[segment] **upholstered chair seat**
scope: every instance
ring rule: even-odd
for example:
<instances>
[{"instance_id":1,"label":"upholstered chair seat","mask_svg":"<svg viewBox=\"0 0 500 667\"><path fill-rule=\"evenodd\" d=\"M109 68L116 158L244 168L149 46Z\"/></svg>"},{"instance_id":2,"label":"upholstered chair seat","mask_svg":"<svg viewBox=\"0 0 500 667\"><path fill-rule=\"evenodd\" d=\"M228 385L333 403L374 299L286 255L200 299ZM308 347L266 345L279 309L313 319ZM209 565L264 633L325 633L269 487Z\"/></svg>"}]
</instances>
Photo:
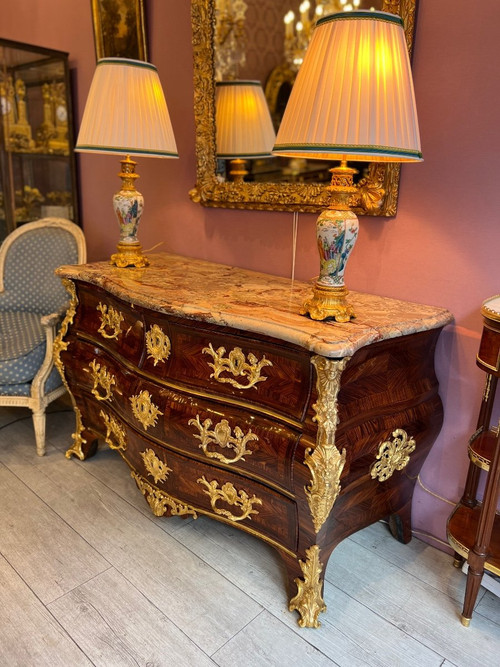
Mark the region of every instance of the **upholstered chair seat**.
<instances>
[{"instance_id":1,"label":"upholstered chair seat","mask_svg":"<svg viewBox=\"0 0 500 667\"><path fill-rule=\"evenodd\" d=\"M60 375L54 365L52 348L57 329L67 309L68 296L54 270L60 265L80 263L86 261L86 246L82 230L71 221L55 218L47 218L22 225L7 237L0 248L0 406L10 406L29 407L33 412L37 453L42 456L45 452L45 407L65 392Z\"/></svg>"}]
</instances>

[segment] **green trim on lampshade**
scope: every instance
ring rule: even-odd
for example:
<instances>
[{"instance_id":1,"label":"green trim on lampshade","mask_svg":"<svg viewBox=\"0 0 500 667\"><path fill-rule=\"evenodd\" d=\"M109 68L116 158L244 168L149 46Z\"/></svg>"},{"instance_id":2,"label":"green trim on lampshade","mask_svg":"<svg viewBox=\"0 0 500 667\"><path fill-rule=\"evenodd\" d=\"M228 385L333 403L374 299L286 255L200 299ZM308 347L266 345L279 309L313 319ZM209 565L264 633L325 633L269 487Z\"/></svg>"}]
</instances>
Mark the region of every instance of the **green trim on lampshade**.
<instances>
[{"instance_id":1,"label":"green trim on lampshade","mask_svg":"<svg viewBox=\"0 0 500 667\"><path fill-rule=\"evenodd\" d=\"M96 67L106 64L106 65L111 64L149 69L155 72L157 72L156 66L150 63L143 61L123 58L115 57L106 57L98 60Z\"/></svg>"},{"instance_id":2,"label":"green trim on lampshade","mask_svg":"<svg viewBox=\"0 0 500 667\"><path fill-rule=\"evenodd\" d=\"M217 159L225 159L229 160L240 159L249 160L253 159L270 158L274 156L270 153L264 153L249 153L239 154L217 153Z\"/></svg>"},{"instance_id":3,"label":"green trim on lampshade","mask_svg":"<svg viewBox=\"0 0 500 667\"><path fill-rule=\"evenodd\" d=\"M247 85L261 87L260 81L256 80L231 80L227 81L217 81L215 86L236 86Z\"/></svg>"},{"instance_id":4,"label":"green trim on lampshade","mask_svg":"<svg viewBox=\"0 0 500 667\"><path fill-rule=\"evenodd\" d=\"M277 154L291 152L303 154L305 158L309 153L324 153L326 160L330 154L340 155L345 154L354 155L358 154L364 157L372 156L375 160L377 156L385 156L389 155L397 159L397 157L418 160L422 160L422 152L415 150L381 146L357 145L341 145L319 144L310 143L312 144L276 144L273 148L273 154Z\"/></svg>"},{"instance_id":5,"label":"green trim on lampshade","mask_svg":"<svg viewBox=\"0 0 500 667\"><path fill-rule=\"evenodd\" d=\"M316 28L323 24L338 20L373 20L373 19L385 22L397 24L403 27L403 21L401 17L387 12L366 10L356 10L358 11L338 12L324 16L318 19L316 23Z\"/></svg>"},{"instance_id":6,"label":"green trim on lampshade","mask_svg":"<svg viewBox=\"0 0 500 667\"><path fill-rule=\"evenodd\" d=\"M178 153L174 151L164 151L151 149L131 148L125 148L96 145L97 146L89 145L77 145L74 150L77 152L108 153L124 155L150 156L154 157L175 158L179 157Z\"/></svg>"}]
</instances>

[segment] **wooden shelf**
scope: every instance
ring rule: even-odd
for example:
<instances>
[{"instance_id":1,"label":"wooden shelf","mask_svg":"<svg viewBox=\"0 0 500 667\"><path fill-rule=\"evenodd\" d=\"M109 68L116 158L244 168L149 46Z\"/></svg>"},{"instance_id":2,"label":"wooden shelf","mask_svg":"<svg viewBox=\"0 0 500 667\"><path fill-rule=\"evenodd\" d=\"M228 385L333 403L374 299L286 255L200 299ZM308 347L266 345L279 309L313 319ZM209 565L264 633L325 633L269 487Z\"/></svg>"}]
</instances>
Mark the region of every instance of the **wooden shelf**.
<instances>
[{"instance_id":1,"label":"wooden shelf","mask_svg":"<svg viewBox=\"0 0 500 667\"><path fill-rule=\"evenodd\" d=\"M464 558L467 559L469 551L475 543L478 525L482 504L479 503L473 508L460 504L456 507L449 519L448 526L448 537L450 545ZM496 513L490 545L488 550L490 554L486 560L485 565L485 569L500 577L500 515Z\"/></svg>"},{"instance_id":2,"label":"wooden shelf","mask_svg":"<svg viewBox=\"0 0 500 667\"><path fill-rule=\"evenodd\" d=\"M491 430L481 432L477 436L473 436L469 442L468 451L470 460L478 467L484 470L489 471L491 460L492 460L496 444L496 440L498 436L496 429L489 429Z\"/></svg>"}]
</instances>

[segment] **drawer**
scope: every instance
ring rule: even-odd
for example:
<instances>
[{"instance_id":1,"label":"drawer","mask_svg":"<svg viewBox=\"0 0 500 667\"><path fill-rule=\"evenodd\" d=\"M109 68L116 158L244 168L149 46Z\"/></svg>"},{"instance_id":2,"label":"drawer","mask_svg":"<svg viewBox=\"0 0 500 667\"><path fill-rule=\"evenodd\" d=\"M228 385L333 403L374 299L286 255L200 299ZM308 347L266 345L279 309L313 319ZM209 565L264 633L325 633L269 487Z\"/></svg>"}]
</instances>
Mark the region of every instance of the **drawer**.
<instances>
[{"instance_id":1,"label":"drawer","mask_svg":"<svg viewBox=\"0 0 500 667\"><path fill-rule=\"evenodd\" d=\"M169 337L171 348L169 359L164 363L156 363L152 357L144 359L142 369L149 374L196 391L227 397L236 402L244 402L299 421L303 419L310 396L312 372L309 353L281 341L274 343L269 338L264 342L244 332L233 334L231 329L224 329L200 322L185 326L173 319L169 323ZM159 326L159 322L145 314L147 330L154 325Z\"/></svg>"},{"instance_id":2,"label":"drawer","mask_svg":"<svg viewBox=\"0 0 500 667\"><path fill-rule=\"evenodd\" d=\"M283 496L263 485L226 470L218 469L178 454L149 441L127 428L127 450L122 456L138 475L133 477L157 516L169 513L195 515L202 513L257 535L291 551L295 551L297 547L297 508L294 500Z\"/></svg>"},{"instance_id":3,"label":"drawer","mask_svg":"<svg viewBox=\"0 0 500 667\"><path fill-rule=\"evenodd\" d=\"M135 365L139 364L143 353L144 345L144 324L140 310L116 298L112 297L102 289L79 284L77 293L79 304L74 320L72 331L94 340L114 354L122 357Z\"/></svg>"},{"instance_id":4,"label":"drawer","mask_svg":"<svg viewBox=\"0 0 500 667\"><path fill-rule=\"evenodd\" d=\"M102 409L106 412L110 409L124 421L146 436L163 443L174 449L221 467L242 471L292 494L292 465L300 433L286 425L250 411L166 387L140 377L124 368L109 354L99 348L81 340L74 340L69 351L71 358L65 370L73 387L78 386L91 396L90 403L95 403L96 410L87 409L99 421L103 420L98 416Z\"/></svg>"},{"instance_id":5,"label":"drawer","mask_svg":"<svg viewBox=\"0 0 500 667\"><path fill-rule=\"evenodd\" d=\"M98 346L78 339L74 334L69 334L65 340L69 347L61 353L61 360L64 366L64 372L69 386L76 389L82 388L91 395L98 404L111 405L125 414L127 409L123 407L126 403L137 381L136 375L125 368L118 360Z\"/></svg>"}]
</instances>

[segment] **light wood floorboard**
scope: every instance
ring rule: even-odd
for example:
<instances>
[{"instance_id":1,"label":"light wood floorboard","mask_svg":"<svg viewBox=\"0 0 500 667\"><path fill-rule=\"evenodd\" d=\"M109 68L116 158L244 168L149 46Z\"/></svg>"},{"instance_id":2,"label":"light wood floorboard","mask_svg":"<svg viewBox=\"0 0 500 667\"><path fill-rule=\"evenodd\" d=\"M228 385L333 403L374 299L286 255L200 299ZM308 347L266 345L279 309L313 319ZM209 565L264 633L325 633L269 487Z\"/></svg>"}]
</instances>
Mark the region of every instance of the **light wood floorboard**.
<instances>
[{"instance_id":1,"label":"light wood floorboard","mask_svg":"<svg viewBox=\"0 0 500 667\"><path fill-rule=\"evenodd\" d=\"M320 667L324 665L394 667L498 667L500 651L500 600L482 588L470 628L464 628L459 621L466 575L452 566L452 557L414 538L408 546L396 543L383 523L371 526L341 543L332 555L326 572L324 597L328 607L317 630L298 628L297 614L288 612L284 569L278 553L266 543L231 527L201 516L198 520L154 517L118 455L101 445L97 455L85 462L63 457L74 429L74 417L66 401L58 401L47 419L47 456L36 457L31 417L28 411L0 408L0 665L92 665L114 667L134 665L155 666L285 667L292 664Z\"/></svg>"}]
</instances>

